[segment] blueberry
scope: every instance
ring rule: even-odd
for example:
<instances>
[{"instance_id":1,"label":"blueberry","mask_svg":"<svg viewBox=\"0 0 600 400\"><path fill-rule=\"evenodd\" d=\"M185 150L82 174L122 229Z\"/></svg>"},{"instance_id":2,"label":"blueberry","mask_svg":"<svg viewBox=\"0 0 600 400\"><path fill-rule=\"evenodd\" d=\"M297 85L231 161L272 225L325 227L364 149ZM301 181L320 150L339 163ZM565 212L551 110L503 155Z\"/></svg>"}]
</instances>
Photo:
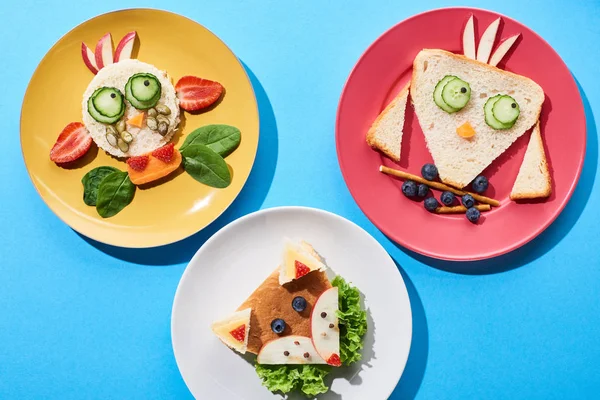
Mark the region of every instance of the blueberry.
<instances>
[{"instance_id":1,"label":"blueberry","mask_svg":"<svg viewBox=\"0 0 600 400\"><path fill-rule=\"evenodd\" d=\"M443 204L447 206L451 206L454 202L455 200L455 196L452 192L448 191L444 191L441 196L440 199Z\"/></svg>"},{"instance_id":2,"label":"blueberry","mask_svg":"<svg viewBox=\"0 0 600 400\"><path fill-rule=\"evenodd\" d=\"M424 204L425 209L430 212L434 212L440 205L438 201L433 197L430 197L425 199Z\"/></svg>"},{"instance_id":3,"label":"blueberry","mask_svg":"<svg viewBox=\"0 0 600 400\"><path fill-rule=\"evenodd\" d=\"M473 190L477 193L482 193L486 191L488 187L489 184L487 178L483 177L485 176L479 175L481 176L478 176L473 180L472 185Z\"/></svg>"},{"instance_id":4,"label":"blueberry","mask_svg":"<svg viewBox=\"0 0 600 400\"><path fill-rule=\"evenodd\" d=\"M429 192L429 188L427 185L423 184L419 184L417 187L417 195L419 198L423 198L426 197Z\"/></svg>"},{"instance_id":5,"label":"blueberry","mask_svg":"<svg viewBox=\"0 0 600 400\"><path fill-rule=\"evenodd\" d=\"M415 182L410 180L408 180L403 183L402 187L402 191L404 195L408 197L412 197L416 196L417 192L417 186Z\"/></svg>"},{"instance_id":6,"label":"blueberry","mask_svg":"<svg viewBox=\"0 0 600 400\"><path fill-rule=\"evenodd\" d=\"M472 195L468 194L466 194L462 196L462 203L466 208L470 208L474 206L475 202L475 200Z\"/></svg>"},{"instance_id":7,"label":"blueberry","mask_svg":"<svg viewBox=\"0 0 600 400\"><path fill-rule=\"evenodd\" d=\"M480 216L480 211L474 207L470 207L466 212L466 216L469 221L473 223L475 223L479 220Z\"/></svg>"},{"instance_id":8,"label":"blueberry","mask_svg":"<svg viewBox=\"0 0 600 400\"><path fill-rule=\"evenodd\" d=\"M284 320L282 319L274 319L271 323L271 328L274 333L279 334L283 333L284 329L285 331L286 324Z\"/></svg>"},{"instance_id":9,"label":"blueberry","mask_svg":"<svg viewBox=\"0 0 600 400\"><path fill-rule=\"evenodd\" d=\"M426 164L422 167L421 172L422 176L426 179L430 181L431 181L435 180L438 176L438 171L437 167L433 164Z\"/></svg>"},{"instance_id":10,"label":"blueberry","mask_svg":"<svg viewBox=\"0 0 600 400\"><path fill-rule=\"evenodd\" d=\"M304 297L298 296L294 298L292 302L292 306L295 311L300 312L304 311L306 309L307 303Z\"/></svg>"}]
</instances>

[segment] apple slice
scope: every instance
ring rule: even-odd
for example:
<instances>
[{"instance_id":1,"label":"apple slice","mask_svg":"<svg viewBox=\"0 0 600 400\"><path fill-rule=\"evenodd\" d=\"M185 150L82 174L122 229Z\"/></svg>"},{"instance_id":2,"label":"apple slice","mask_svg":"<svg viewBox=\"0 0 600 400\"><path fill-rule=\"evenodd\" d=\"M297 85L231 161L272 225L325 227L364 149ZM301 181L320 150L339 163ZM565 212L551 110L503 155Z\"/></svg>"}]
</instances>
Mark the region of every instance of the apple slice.
<instances>
[{"instance_id":1,"label":"apple slice","mask_svg":"<svg viewBox=\"0 0 600 400\"><path fill-rule=\"evenodd\" d=\"M282 264L280 266L280 274L279 281L281 285L296 279L298 279L312 271L317 270L323 271L327 269L326 265L311 252L312 247L306 243L299 244L286 240L285 244Z\"/></svg>"},{"instance_id":2,"label":"apple slice","mask_svg":"<svg viewBox=\"0 0 600 400\"><path fill-rule=\"evenodd\" d=\"M114 61L118 62L125 59L130 59L132 54L136 36L136 30L128 33L121 39L116 48Z\"/></svg>"},{"instance_id":3,"label":"apple slice","mask_svg":"<svg viewBox=\"0 0 600 400\"><path fill-rule=\"evenodd\" d=\"M471 15L466 24L463 33L463 52L465 56L472 59L476 59L475 35L474 30L474 17L475 16Z\"/></svg>"},{"instance_id":4,"label":"apple slice","mask_svg":"<svg viewBox=\"0 0 600 400\"><path fill-rule=\"evenodd\" d=\"M292 335L272 340L266 343L260 350L257 356L257 364L271 365L292 364L326 364L325 360L321 358L315 348L311 339L304 336Z\"/></svg>"},{"instance_id":5,"label":"apple slice","mask_svg":"<svg viewBox=\"0 0 600 400\"><path fill-rule=\"evenodd\" d=\"M492 49L494 45L497 33L501 18L498 18L490 24L482 35L477 52L477 60L484 63L488 62Z\"/></svg>"},{"instance_id":6,"label":"apple slice","mask_svg":"<svg viewBox=\"0 0 600 400\"><path fill-rule=\"evenodd\" d=\"M81 50L82 56L84 63L92 73L97 74L98 72L98 68L95 61L95 57L94 53L86 44L82 42Z\"/></svg>"},{"instance_id":7,"label":"apple slice","mask_svg":"<svg viewBox=\"0 0 600 400\"><path fill-rule=\"evenodd\" d=\"M313 344L319 355L331 365L336 366L341 366L339 354L339 329L337 313L338 309L338 287L332 287L321 294L315 303L313 309L311 316L311 333Z\"/></svg>"},{"instance_id":8,"label":"apple slice","mask_svg":"<svg viewBox=\"0 0 600 400\"><path fill-rule=\"evenodd\" d=\"M521 34L517 34L508 38L501 43L490 58L489 64L493 66L497 66L497 65L504 57L512 47L520 35Z\"/></svg>"},{"instance_id":9,"label":"apple slice","mask_svg":"<svg viewBox=\"0 0 600 400\"><path fill-rule=\"evenodd\" d=\"M113 50L112 37L110 33L107 33L99 40L96 46L95 51L95 58L96 64L99 70L108 65L113 64Z\"/></svg>"},{"instance_id":10,"label":"apple slice","mask_svg":"<svg viewBox=\"0 0 600 400\"><path fill-rule=\"evenodd\" d=\"M220 340L229 347L243 354L246 352L247 348L250 326L251 308L248 308L234 313L226 318L215 322L212 324L211 329Z\"/></svg>"}]
</instances>

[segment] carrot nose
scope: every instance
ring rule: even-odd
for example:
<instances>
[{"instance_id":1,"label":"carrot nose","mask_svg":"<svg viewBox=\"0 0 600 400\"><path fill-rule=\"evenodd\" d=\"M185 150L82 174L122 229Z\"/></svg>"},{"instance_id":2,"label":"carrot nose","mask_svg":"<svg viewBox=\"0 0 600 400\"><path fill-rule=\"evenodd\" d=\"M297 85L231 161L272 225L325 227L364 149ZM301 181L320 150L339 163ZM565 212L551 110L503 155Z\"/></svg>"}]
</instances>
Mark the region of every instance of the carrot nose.
<instances>
[{"instance_id":1,"label":"carrot nose","mask_svg":"<svg viewBox=\"0 0 600 400\"><path fill-rule=\"evenodd\" d=\"M469 122L465 122L465 123L459 126L456 130L458 135L463 138L470 138L474 136L476 132L475 131Z\"/></svg>"}]
</instances>

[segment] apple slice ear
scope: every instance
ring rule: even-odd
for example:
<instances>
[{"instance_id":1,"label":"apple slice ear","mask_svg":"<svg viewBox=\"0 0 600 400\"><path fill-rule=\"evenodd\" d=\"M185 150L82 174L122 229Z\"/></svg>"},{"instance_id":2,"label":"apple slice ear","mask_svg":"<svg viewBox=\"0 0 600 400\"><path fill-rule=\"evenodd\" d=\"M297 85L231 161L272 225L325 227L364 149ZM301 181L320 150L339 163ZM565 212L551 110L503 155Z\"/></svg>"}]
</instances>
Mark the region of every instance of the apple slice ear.
<instances>
[{"instance_id":1,"label":"apple slice ear","mask_svg":"<svg viewBox=\"0 0 600 400\"><path fill-rule=\"evenodd\" d=\"M489 62L490 66L496 66L504 57L512 47L518 38L519 38L520 34L517 34L506 39L500 44L493 54Z\"/></svg>"},{"instance_id":2,"label":"apple slice ear","mask_svg":"<svg viewBox=\"0 0 600 400\"><path fill-rule=\"evenodd\" d=\"M463 33L463 54L467 57L472 59L476 59L475 39L474 26L474 17L475 16L471 15L466 24Z\"/></svg>"},{"instance_id":3,"label":"apple slice ear","mask_svg":"<svg viewBox=\"0 0 600 400\"><path fill-rule=\"evenodd\" d=\"M488 62L492 49L494 45L497 33L501 18L498 18L490 24L482 35L477 52L477 60L484 63Z\"/></svg>"},{"instance_id":4,"label":"apple slice ear","mask_svg":"<svg viewBox=\"0 0 600 400\"><path fill-rule=\"evenodd\" d=\"M96 64L99 70L108 65L113 64L113 50L112 37L110 33L107 33L99 40L96 46L95 51L95 58Z\"/></svg>"},{"instance_id":5,"label":"apple slice ear","mask_svg":"<svg viewBox=\"0 0 600 400\"><path fill-rule=\"evenodd\" d=\"M97 74L98 72L98 68L95 61L95 57L94 53L86 44L82 42L81 50L82 56L84 63L92 73Z\"/></svg>"}]
</instances>

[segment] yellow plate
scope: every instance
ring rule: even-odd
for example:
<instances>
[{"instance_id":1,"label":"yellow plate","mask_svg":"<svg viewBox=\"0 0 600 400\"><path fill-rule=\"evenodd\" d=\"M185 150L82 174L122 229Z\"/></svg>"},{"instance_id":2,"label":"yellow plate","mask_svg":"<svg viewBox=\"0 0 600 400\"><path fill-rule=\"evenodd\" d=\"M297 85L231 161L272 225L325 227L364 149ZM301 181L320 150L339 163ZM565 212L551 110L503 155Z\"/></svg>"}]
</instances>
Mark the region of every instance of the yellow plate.
<instances>
[{"instance_id":1,"label":"yellow plate","mask_svg":"<svg viewBox=\"0 0 600 400\"><path fill-rule=\"evenodd\" d=\"M34 73L24 97L21 116L21 144L26 167L35 186L42 198L55 214L76 231L100 242L123 247L149 247L163 245L180 240L202 229L218 217L233 201L244 185L252 168L257 149L259 134L259 120L256 99L249 79L239 60L219 38L198 23L181 16L163 11L147 9L130 9L100 15L76 27L59 40L45 56ZM226 93L220 104L210 111L194 115L182 111L182 128L174 139L177 149L183 142L185 136L199 126L216 123L234 125L242 131L242 140L238 149L225 159L232 172L232 184L225 189L214 189L198 182L179 169L173 177L151 188L137 190L133 202L113 218L101 219L95 208L84 205L81 178L94 167L110 165L126 171L126 164L111 157L94 144L86 156L69 169L59 167L49 159L49 153L62 129L70 122L81 121L81 100L84 91L94 76L84 64L81 54L81 41L93 48L103 34L110 32L116 45L122 36L133 30L138 31L139 49L136 58L167 71L175 82L184 75L194 75L220 82L225 87Z\"/></svg>"}]
</instances>

